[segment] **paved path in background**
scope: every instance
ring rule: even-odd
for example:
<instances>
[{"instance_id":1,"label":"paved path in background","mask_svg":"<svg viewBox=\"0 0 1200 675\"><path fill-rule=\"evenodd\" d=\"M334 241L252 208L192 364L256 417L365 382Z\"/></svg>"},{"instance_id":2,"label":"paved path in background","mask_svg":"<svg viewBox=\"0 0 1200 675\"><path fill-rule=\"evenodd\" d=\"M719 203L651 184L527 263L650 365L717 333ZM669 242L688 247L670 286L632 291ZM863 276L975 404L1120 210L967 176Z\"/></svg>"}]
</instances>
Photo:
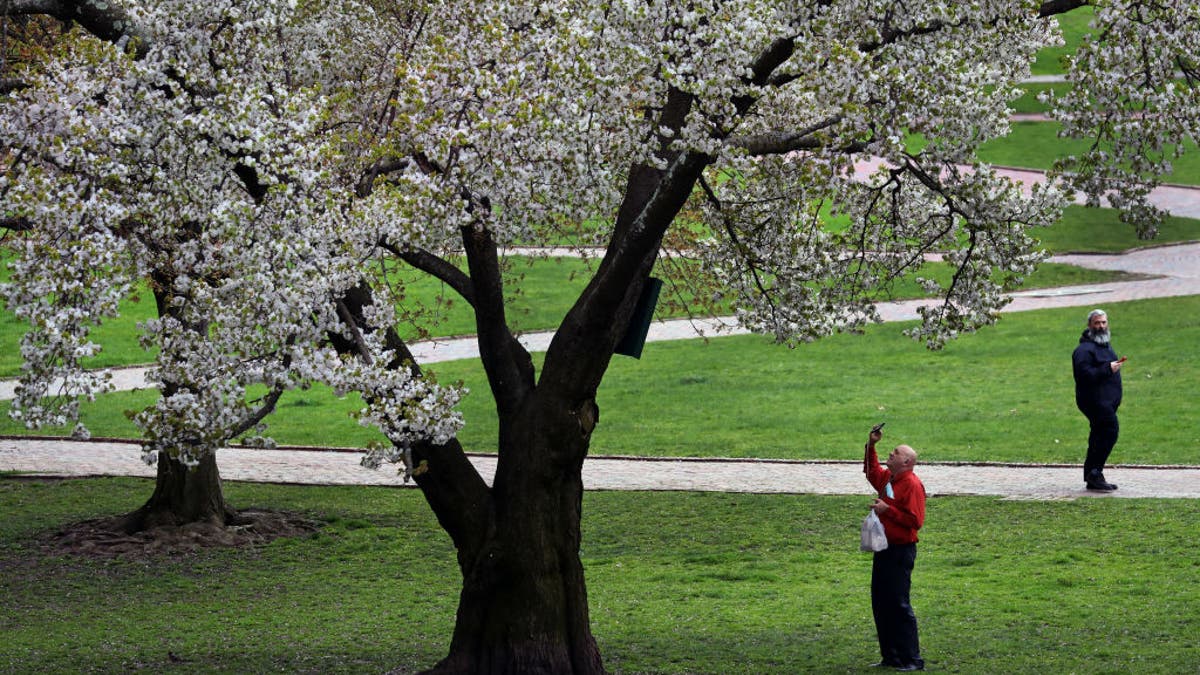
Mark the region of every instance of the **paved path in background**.
<instances>
[{"instance_id":1,"label":"paved path in background","mask_svg":"<svg viewBox=\"0 0 1200 675\"><path fill-rule=\"evenodd\" d=\"M1012 302L1004 308L1004 313L1052 308L1105 305L1123 301L1200 294L1200 243L1147 248L1121 254L1107 255L1078 254L1054 256L1049 260L1094 269L1125 271L1152 277L1138 280L1032 290L1014 293ZM647 340L654 341L693 339L698 337L743 334L748 331L736 325L731 318L717 318L656 321L651 325ZM413 344L412 349L418 363L433 363L477 357L477 341L472 337L453 339L437 339ZM925 299L878 304L879 312L884 321L917 320L919 307L936 302ZM115 390L149 389L144 366L109 370ZM553 336L553 332L534 332L520 336L520 340L531 352L545 352ZM0 401L13 399L16 380L0 380Z\"/></svg>"},{"instance_id":2,"label":"paved path in background","mask_svg":"<svg viewBox=\"0 0 1200 675\"><path fill-rule=\"evenodd\" d=\"M679 459L589 457L582 472L586 488L594 490L662 490L837 494L867 494L859 463L748 460L744 461ZM1079 466L922 464L920 474L931 494L997 495L1017 499L1129 498L1150 497L1200 498L1200 467L1113 467L1107 477L1121 486L1115 493L1091 493L1084 490ZM1118 255L1056 255L1050 260L1096 269L1128 271L1153 277L1141 280L1017 292L1005 312L1064 307L1104 305L1127 300L1200 294L1200 243L1143 249ZM226 480L303 484L403 486L393 469L370 470L360 467L358 450L225 448L220 452L221 473ZM153 477L154 469L142 463L136 443L0 438L0 470L47 476L123 475ZM745 333L728 319L656 321L647 339L658 341ZM474 338L430 341L413 345L416 358L425 363L476 357ZM1200 189L1165 186L1155 191L1153 200L1172 214L1200 218ZM880 304L880 313L886 322L918 318L917 308L930 300ZM111 370L116 389L147 388L144 367ZM530 333L520 339L532 351L545 351L552 333ZM494 474L494 456L470 457L487 480ZM1010 175L1030 186L1039 179L1040 172L1011 170ZM13 381L0 381L0 399L12 398Z\"/></svg>"}]
</instances>

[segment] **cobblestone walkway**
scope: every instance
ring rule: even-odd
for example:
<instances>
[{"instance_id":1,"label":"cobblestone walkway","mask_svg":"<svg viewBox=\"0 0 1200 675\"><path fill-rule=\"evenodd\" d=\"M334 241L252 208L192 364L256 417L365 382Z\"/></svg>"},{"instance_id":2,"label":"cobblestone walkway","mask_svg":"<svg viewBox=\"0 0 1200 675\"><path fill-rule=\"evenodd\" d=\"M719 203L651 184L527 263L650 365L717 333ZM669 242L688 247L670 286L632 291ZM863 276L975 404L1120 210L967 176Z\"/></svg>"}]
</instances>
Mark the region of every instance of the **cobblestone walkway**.
<instances>
[{"instance_id":1,"label":"cobblestone walkway","mask_svg":"<svg viewBox=\"0 0 1200 675\"><path fill-rule=\"evenodd\" d=\"M859 462L819 462L772 460L720 460L592 457L584 463L583 480L588 490L690 491L813 494L870 494ZM1121 487L1114 493L1095 493L1084 490L1079 466L922 463L917 470L931 495L994 495L1012 499L1051 500L1087 497L1112 498L1200 498L1200 467L1109 467L1105 475ZM219 452L220 471L224 480L311 485L364 485L401 487L405 484L393 469L370 470L359 466L360 451L349 449L260 449L228 448ZM0 438L0 469L37 475L69 477L108 475L154 477L154 468L141 462L137 443ZM487 481L494 474L495 456L474 455L470 458Z\"/></svg>"}]
</instances>

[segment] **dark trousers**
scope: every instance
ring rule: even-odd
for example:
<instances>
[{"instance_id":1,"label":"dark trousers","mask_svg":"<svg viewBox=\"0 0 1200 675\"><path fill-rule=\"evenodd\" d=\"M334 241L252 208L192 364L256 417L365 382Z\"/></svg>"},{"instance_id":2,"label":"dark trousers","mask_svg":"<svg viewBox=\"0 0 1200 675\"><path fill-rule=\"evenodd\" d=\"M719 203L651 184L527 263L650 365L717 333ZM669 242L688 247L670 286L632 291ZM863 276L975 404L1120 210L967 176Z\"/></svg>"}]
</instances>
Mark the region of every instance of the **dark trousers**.
<instances>
[{"instance_id":1,"label":"dark trousers","mask_svg":"<svg viewBox=\"0 0 1200 675\"><path fill-rule=\"evenodd\" d=\"M1090 427L1087 452L1084 465L1084 479L1089 481L1093 471L1102 471L1117 441L1119 433L1119 425L1117 415L1117 407L1088 406L1080 409L1088 419Z\"/></svg>"},{"instance_id":2,"label":"dark trousers","mask_svg":"<svg viewBox=\"0 0 1200 675\"><path fill-rule=\"evenodd\" d=\"M889 544L888 548L874 554L871 585L872 606L882 660L886 663L896 665L925 665L920 655L917 621L910 602L911 575L915 565L916 544Z\"/></svg>"}]
</instances>

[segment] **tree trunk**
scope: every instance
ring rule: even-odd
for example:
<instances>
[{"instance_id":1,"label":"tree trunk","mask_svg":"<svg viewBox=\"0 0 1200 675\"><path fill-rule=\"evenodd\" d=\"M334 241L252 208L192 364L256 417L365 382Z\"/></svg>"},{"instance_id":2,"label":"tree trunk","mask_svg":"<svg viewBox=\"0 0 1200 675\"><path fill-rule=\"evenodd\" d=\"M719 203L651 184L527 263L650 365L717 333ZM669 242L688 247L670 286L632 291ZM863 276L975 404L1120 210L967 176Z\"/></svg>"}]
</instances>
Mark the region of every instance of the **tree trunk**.
<instances>
[{"instance_id":1,"label":"tree trunk","mask_svg":"<svg viewBox=\"0 0 1200 675\"><path fill-rule=\"evenodd\" d=\"M130 533L162 526L176 526L194 523L205 523L221 526L232 523L237 514L225 502L215 454L207 452L194 468L159 452L155 492L143 506L126 516L123 524L126 531ZM172 301L174 278L171 272L158 269L150 276L159 317L171 317L202 336L208 329L207 322L190 321ZM181 383L168 381L163 383L162 396L169 397L178 391Z\"/></svg>"},{"instance_id":2,"label":"tree trunk","mask_svg":"<svg viewBox=\"0 0 1200 675\"><path fill-rule=\"evenodd\" d=\"M579 556L583 486L581 474L588 438L596 420L595 404L589 400L575 410L538 411L536 403L528 407L534 414L523 414L501 433L500 459L493 486L490 519L482 544L472 559L462 561L464 581L449 655L429 672L497 675L505 673L587 674L604 672L599 650L591 631L584 572Z\"/></svg>"},{"instance_id":3,"label":"tree trunk","mask_svg":"<svg viewBox=\"0 0 1200 675\"><path fill-rule=\"evenodd\" d=\"M143 506L126 516L124 526L126 531L131 533L161 526L176 526L194 523L206 523L223 526L233 521L237 513L225 503L215 454L206 454L196 467L190 467L177 460L160 454L157 464L156 490Z\"/></svg>"}]
</instances>

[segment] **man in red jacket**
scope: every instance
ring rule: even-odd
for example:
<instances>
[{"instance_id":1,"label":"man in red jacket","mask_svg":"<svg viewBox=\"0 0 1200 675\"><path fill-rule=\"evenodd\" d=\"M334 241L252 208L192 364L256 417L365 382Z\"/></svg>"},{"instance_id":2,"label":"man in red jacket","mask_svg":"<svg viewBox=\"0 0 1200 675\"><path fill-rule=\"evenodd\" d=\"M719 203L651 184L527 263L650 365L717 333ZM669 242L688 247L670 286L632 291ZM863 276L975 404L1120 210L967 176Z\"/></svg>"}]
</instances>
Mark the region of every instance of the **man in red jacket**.
<instances>
[{"instance_id":1,"label":"man in red jacket","mask_svg":"<svg viewBox=\"0 0 1200 675\"><path fill-rule=\"evenodd\" d=\"M871 588L872 606L882 660L877 666L893 667L901 671L924 670L924 662L920 654L917 621L909 600L912 573L916 557L917 531L922 527L925 517L926 490L913 471L918 454L908 445L898 445L887 458L885 469L880 463L874 446L883 436L878 427L871 431L864 455L864 473L878 495L871 507L883 524L888 543L887 549L874 553Z\"/></svg>"}]
</instances>

